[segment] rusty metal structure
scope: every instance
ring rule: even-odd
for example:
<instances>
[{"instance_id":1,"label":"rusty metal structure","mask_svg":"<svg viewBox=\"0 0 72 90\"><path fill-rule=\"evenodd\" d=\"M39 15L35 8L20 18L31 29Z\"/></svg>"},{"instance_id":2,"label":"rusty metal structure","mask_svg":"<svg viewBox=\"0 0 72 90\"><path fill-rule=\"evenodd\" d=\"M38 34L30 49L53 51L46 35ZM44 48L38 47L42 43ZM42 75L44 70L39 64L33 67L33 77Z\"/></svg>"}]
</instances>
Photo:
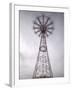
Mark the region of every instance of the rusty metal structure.
<instances>
[{"instance_id":1,"label":"rusty metal structure","mask_svg":"<svg viewBox=\"0 0 72 90\"><path fill-rule=\"evenodd\" d=\"M31 78L49 78L53 77L53 73L51 68L50 59L49 61L48 51L47 47L46 38L49 37L50 33L51 35L54 29L54 25L53 22L50 17L47 16L43 14L40 16L36 17L36 18L33 24L33 29L36 35L37 33L40 38L40 43L39 50L36 63L35 68L33 73L33 77Z\"/></svg>"}]
</instances>

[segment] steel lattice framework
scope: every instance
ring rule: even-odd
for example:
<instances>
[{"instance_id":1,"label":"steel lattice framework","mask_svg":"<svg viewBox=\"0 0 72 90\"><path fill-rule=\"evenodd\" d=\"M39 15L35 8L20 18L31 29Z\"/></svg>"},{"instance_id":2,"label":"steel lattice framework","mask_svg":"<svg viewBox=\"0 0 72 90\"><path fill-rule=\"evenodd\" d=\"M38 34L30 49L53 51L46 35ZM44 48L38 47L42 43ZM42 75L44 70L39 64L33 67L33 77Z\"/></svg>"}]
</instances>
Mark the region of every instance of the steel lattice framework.
<instances>
[{"instance_id":1,"label":"steel lattice framework","mask_svg":"<svg viewBox=\"0 0 72 90\"><path fill-rule=\"evenodd\" d=\"M54 29L53 25L53 21L51 21L51 18L43 14L43 15L36 17L36 20L34 21L33 28L35 33L38 34L39 38L40 36L40 43L38 55L37 60L33 74L33 78L49 78L53 77L53 75L50 62L49 59L47 47L46 38L47 37L51 34L52 34L52 33Z\"/></svg>"}]
</instances>

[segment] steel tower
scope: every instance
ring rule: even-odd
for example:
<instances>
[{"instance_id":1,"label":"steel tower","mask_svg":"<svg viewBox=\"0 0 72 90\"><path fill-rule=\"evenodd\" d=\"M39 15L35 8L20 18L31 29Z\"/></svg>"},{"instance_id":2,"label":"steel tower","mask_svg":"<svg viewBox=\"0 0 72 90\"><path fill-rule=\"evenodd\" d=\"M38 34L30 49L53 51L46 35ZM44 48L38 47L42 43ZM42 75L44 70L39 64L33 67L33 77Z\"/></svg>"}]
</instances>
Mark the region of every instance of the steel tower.
<instances>
[{"instance_id":1,"label":"steel tower","mask_svg":"<svg viewBox=\"0 0 72 90\"><path fill-rule=\"evenodd\" d=\"M36 20L34 21L33 28L35 33L38 34L39 38L40 36L40 43L39 50L37 58L37 60L33 74L33 78L49 78L53 77L53 75L50 62L48 54L47 44L46 41L46 37L47 37L51 34L52 34L53 29L54 31L53 22L52 20L51 22L51 18L43 14L43 15L36 17Z\"/></svg>"}]
</instances>

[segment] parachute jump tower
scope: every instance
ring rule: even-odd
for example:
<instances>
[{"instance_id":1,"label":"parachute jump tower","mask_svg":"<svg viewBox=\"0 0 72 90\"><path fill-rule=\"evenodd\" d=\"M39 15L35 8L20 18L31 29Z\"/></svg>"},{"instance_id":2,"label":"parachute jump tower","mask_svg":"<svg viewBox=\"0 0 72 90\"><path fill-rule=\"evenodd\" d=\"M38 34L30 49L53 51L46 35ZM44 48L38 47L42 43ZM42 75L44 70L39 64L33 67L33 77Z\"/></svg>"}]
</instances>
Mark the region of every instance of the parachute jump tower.
<instances>
[{"instance_id":1,"label":"parachute jump tower","mask_svg":"<svg viewBox=\"0 0 72 90\"><path fill-rule=\"evenodd\" d=\"M36 19L33 24L33 29L36 35L37 33L40 38L40 43L39 50L36 63L35 68L33 73L33 77L31 78L52 78L53 76L53 75L50 62L48 54L47 43L46 42L46 38L49 37L50 33L51 35L54 29L53 24L53 22L50 17L47 16L43 14L43 15L36 17Z\"/></svg>"}]
</instances>

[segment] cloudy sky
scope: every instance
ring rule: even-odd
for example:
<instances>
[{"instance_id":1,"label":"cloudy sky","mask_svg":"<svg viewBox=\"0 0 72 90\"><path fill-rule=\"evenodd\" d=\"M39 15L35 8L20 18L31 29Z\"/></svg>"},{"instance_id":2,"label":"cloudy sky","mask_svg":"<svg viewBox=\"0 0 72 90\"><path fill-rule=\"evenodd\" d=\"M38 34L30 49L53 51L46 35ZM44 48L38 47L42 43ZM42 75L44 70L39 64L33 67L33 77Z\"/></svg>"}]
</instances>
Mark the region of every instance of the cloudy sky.
<instances>
[{"instance_id":1,"label":"cloudy sky","mask_svg":"<svg viewBox=\"0 0 72 90\"><path fill-rule=\"evenodd\" d=\"M20 22L20 26L19 24L20 28L20 53L19 51L20 55L20 63L19 78L22 79L27 79L32 78L33 73L37 58L39 47L40 41L40 37L39 37L34 33L33 26L33 22L37 16L39 16L43 14L47 16L51 17L51 19L52 19L54 23L54 27L55 29L52 35L50 35L47 39L48 54L49 54L50 61L53 73L53 77L63 77L64 75L64 15L63 13L55 12L35 12L21 10L19 11L20 15L19 13L20 17L19 18Z\"/></svg>"}]
</instances>

